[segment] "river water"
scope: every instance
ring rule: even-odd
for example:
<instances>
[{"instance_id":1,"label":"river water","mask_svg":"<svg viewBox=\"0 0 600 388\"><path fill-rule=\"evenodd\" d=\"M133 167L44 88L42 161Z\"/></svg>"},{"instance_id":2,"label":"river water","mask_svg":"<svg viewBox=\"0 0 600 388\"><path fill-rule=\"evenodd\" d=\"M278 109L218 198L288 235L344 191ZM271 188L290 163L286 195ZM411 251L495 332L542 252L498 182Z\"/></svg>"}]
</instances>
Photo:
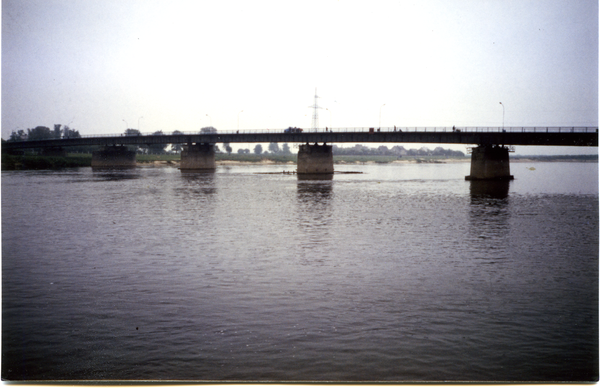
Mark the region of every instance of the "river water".
<instances>
[{"instance_id":1,"label":"river water","mask_svg":"<svg viewBox=\"0 0 600 388\"><path fill-rule=\"evenodd\" d=\"M598 165L594 163L512 163L513 182L491 185L463 180L469 173L469 163L434 164L336 165L336 170L362 174L335 174L331 180L304 180L277 172L295 169L291 165L220 166L215 173L183 173L174 168L142 168L120 171L93 171L89 168L48 171L2 172L2 378L14 380L375 381L592 381L598 379Z\"/></svg>"}]
</instances>

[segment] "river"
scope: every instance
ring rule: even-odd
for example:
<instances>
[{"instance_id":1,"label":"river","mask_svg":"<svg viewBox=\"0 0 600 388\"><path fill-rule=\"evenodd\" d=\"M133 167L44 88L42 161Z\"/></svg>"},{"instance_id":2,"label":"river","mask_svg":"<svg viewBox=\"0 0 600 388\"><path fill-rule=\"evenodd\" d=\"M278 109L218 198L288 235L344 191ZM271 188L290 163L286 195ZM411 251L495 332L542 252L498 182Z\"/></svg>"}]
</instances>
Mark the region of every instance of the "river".
<instances>
[{"instance_id":1,"label":"river","mask_svg":"<svg viewBox=\"0 0 600 388\"><path fill-rule=\"evenodd\" d=\"M488 184L463 180L469 173L469 163L336 165L336 171L358 174L335 174L331 180L306 180L278 172L295 169L289 165L219 166L215 173L184 173L168 167L112 171L79 170L2 172L2 378L12 380L309 381L594 381L598 379L598 165L594 163L530 163L511 163L512 182Z\"/></svg>"}]
</instances>

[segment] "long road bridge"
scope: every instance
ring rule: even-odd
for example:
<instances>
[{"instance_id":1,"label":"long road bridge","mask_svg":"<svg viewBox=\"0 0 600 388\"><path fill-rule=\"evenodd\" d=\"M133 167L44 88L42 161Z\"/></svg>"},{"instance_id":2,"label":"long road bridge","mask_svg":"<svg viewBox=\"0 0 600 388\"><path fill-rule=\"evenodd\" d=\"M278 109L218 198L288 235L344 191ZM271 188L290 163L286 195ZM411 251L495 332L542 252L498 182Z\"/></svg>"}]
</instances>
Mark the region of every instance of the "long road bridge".
<instances>
[{"instance_id":1,"label":"long road bridge","mask_svg":"<svg viewBox=\"0 0 600 388\"><path fill-rule=\"evenodd\" d=\"M448 127L394 127L380 129L370 128L348 128L320 129L315 131L305 130L300 133L284 133L284 130L253 130L229 131L214 133L191 133L123 135L116 134L104 135L91 135L74 138L68 138L9 142L3 144L3 149L8 150L35 148L101 145L105 146L126 145L214 143L268 143L272 142L293 143L427 143L454 144L471 144L475 145L492 144L522 145L533 146L543 145L554 146L598 146L598 127L463 127L459 129Z\"/></svg>"},{"instance_id":2,"label":"long road bridge","mask_svg":"<svg viewBox=\"0 0 600 388\"><path fill-rule=\"evenodd\" d=\"M298 155L298 173L333 173L332 147L326 143L419 143L464 144L476 145L472 152L471 175L466 179L510 179L507 145L542 146L598 146L598 127L592 127L389 127L387 128L339 128L298 131L264 130L221 131L216 133L190 133L122 135L96 135L73 138L4 142L2 146L4 152L13 152L20 149L37 148L61 150L63 147L101 145L104 149L93 153L92 167L118 167L135 166L135 153L126 149L127 145L173 144L187 144L181 156L181 170L215 169L214 143L302 143Z\"/></svg>"}]
</instances>

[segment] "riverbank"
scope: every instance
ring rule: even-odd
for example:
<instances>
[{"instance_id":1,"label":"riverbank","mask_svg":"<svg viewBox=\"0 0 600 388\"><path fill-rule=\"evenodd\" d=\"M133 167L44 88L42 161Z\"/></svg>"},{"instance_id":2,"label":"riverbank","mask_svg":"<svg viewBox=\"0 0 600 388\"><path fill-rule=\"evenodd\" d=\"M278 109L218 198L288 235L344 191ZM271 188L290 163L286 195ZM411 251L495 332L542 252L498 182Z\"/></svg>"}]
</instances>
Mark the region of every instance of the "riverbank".
<instances>
[{"instance_id":1,"label":"riverbank","mask_svg":"<svg viewBox=\"0 0 600 388\"><path fill-rule=\"evenodd\" d=\"M87 167L91 166L91 154L71 154L65 157L28 155L10 155L2 152L1 165L2 171L17 170L45 170L80 167Z\"/></svg>"},{"instance_id":2,"label":"riverbank","mask_svg":"<svg viewBox=\"0 0 600 388\"><path fill-rule=\"evenodd\" d=\"M2 171L17 170L43 170L91 166L91 154L70 154L65 157L26 155L10 155L2 153ZM460 157L424 156L415 157L411 156L400 157L381 155L333 155L334 164L342 165L349 164L390 164L427 163L432 164L463 163L470 162L470 156ZM286 155L225 154L224 154L215 154L216 165L271 164L283 164L296 165L298 156L294 154ZM510 163L553 162L598 162L598 155L555 155L551 156L542 155L538 156L511 156ZM162 155L136 155L137 165L141 167L179 167L180 161L180 154L164 154Z\"/></svg>"},{"instance_id":3,"label":"riverbank","mask_svg":"<svg viewBox=\"0 0 600 388\"><path fill-rule=\"evenodd\" d=\"M593 154L589 155L525 155L511 156L510 159L511 162L591 162L598 163L598 154Z\"/></svg>"}]
</instances>

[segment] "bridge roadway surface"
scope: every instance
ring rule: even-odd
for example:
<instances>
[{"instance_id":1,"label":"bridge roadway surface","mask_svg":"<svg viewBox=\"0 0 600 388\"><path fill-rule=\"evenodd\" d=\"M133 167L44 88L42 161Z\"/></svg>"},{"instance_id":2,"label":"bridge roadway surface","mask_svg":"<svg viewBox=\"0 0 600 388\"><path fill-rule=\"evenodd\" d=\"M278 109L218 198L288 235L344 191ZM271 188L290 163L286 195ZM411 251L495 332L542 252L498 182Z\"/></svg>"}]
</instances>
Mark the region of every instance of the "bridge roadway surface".
<instances>
[{"instance_id":1,"label":"bridge roadway surface","mask_svg":"<svg viewBox=\"0 0 600 388\"><path fill-rule=\"evenodd\" d=\"M384 128L370 132L368 128L353 128L306 130L301 133L284 133L284 130L255 130L229 131L214 133L193 133L154 135L156 134L144 134L131 136L121 135L95 135L78 138L68 138L11 142L2 143L2 148L7 151L17 149L101 145L107 146L120 145L172 144L201 143L380 143L424 143L492 145L553 146L598 146L598 127L504 127L462 127L456 131L448 127L403 127L401 128Z\"/></svg>"}]
</instances>

